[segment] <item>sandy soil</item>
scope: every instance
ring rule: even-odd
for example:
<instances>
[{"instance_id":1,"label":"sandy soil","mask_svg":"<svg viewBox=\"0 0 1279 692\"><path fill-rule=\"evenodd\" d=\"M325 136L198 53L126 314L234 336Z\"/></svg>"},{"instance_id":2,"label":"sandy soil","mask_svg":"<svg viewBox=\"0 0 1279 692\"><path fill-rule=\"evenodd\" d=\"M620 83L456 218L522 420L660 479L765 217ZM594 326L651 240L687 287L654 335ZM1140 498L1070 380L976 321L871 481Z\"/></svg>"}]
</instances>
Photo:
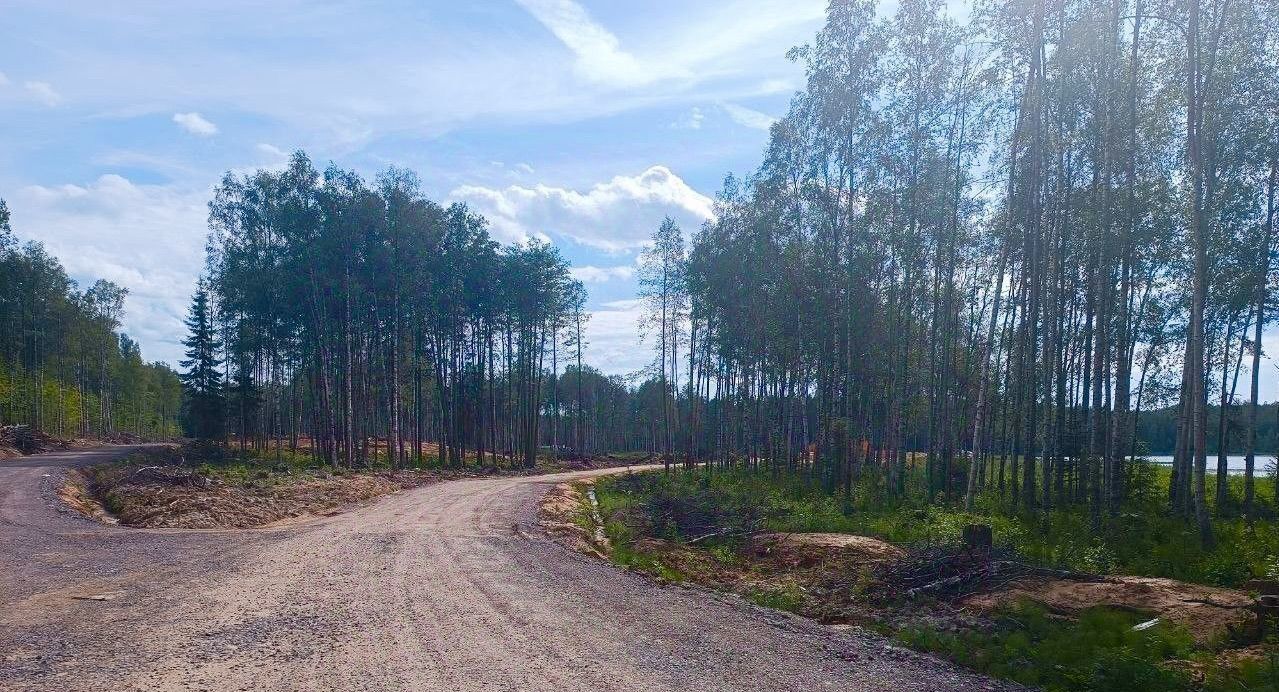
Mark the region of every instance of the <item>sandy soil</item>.
<instances>
[{"instance_id":1,"label":"sandy soil","mask_svg":"<svg viewBox=\"0 0 1279 692\"><path fill-rule=\"evenodd\" d=\"M660 586L562 547L536 528L539 499L556 484L611 471L453 481L407 490L340 515L258 530L150 530L105 526L62 506L56 495L66 469L105 461L123 452L121 448L35 456L0 466L0 688L8 690L296 689L423 690L965 690L1003 687L933 658L906 651L860 630L840 631L699 590Z\"/></svg>"},{"instance_id":2,"label":"sandy soil","mask_svg":"<svg viewBox=\"0 0 1279 692\"><path fill-rule=\"evenodd\" d=\"M1102 606L1153 614L1184 626L1201 645L1246 627L1256 619L1249 607L1255 602L1247 593L1237 590L1199 585L1162 578L1126 576L1111 576L1095 582L1043 579L1030 579L1015 583L1001 591L971 597L964 602L967 606L985 610L1021 599L1032 600L1059 614L1073 616L1091 607Z\"/></svg>"},{"instance_id":3,"label":"sandy soil","mask_svg":"<svg viewBox=\"0 0 1279 692\"><path fill-rule=\"evenodd\" d=\"M807 533L762 533L751 536L747 546L757 557L766 558L790 566L805 566L836 559L851 559L867 565L901 560L907 553L901 548L881 540L870 537L847 534L811 532Z\"/></svg>"}]
</instances>

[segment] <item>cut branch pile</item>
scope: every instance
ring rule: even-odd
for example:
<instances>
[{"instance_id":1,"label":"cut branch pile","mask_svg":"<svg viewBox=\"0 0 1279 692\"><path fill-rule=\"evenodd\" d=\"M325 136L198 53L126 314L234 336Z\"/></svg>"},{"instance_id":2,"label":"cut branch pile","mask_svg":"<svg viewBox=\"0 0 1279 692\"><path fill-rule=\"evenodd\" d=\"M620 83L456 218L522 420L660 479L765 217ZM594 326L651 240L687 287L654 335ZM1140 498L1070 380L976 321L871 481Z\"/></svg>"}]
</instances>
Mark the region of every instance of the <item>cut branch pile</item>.
<instances>
[{"instance_id":1,"label":"cut branch pile","mask_svg":"<svg viewBox=\"0 0 1279 692\"><path fill-rule=\"evenodd\" d=\"M766 509L762 505L746 502L737 503L718 498L691 497L670 493L659 493L649 498L643 505L644 516L642 521L648 524L647 534L655 536L678 536L690 545L716 540L733 540L745 538L762 530L766 519Z\"/></svg>"},{"instance_id":2,"label":"cut branch pile","mask_svg":"<svg viewBox=\"0 0 1279 692\"><path fill-rule=\"evenodd\" d=\"M936 547L913 551L900 561L885 564L876 572L871 591L883 600L913 599L923 597L949 601L958 601L973 595L999 590L1019 580L1036 577L1092 582L1101 580L1099 575L1049 568L1020 561L1009 551L994 549L975 551L960 547Z\"/></svg>"},{"instance_id":3,"label":"cut branch pile","mask_svg":"<svg viewBox=\"0 0 1279 692\"><path fill-rule=\"evenodd\" d=\"M213 480L202 474L176 466L146 466L135 469L125 482L132 484L152 484L170 486L182 486L200 488L209 488L216 484Z\"/></svg>"},{"instance_id":4,"label":"cut branch pile","mask_svg":"<svg viewBox=\"0 0 1279 692\"><path fill-rule=\"evenodd\" d=\"M0 427L0 447L11 447L16 449L24 455L36 454L56 450L67 449L71 445L67 441L55 437L26 425L13 425Z\"/></svg>"}]
</instances>

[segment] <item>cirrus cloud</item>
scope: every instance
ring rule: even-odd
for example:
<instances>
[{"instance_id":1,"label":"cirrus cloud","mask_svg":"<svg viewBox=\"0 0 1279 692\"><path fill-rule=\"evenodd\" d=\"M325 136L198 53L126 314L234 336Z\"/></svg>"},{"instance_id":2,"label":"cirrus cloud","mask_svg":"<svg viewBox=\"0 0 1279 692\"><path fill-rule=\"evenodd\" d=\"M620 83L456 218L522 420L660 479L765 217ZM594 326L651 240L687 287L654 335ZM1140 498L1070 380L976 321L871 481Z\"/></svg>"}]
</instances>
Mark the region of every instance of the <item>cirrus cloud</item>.
<instances>
[{"instance_id":1,"label":"cirrus cloud","mask_svg":"<svg viewBox=\"0 0 1279 692\"><path fill-rule=\"evenodd\" d=\"M777 118L756 110L731 103L724 103L720 106L732 120L742 126L754 129L769 130L773 124L777 122Z\"/></svg>"},{"instance_id":2,"label":"cirrus cloud","mask_svg":"<svg viewBox=\"0 0 1279 692\"><path fill-rule=\"evenodd\" d=\"M619 39L606 28L593 20L585 8L572 0L516 0L520 5L542 24L576 56L575 70L589 81L614 85L635 85L653 81L658 77L649 66L644 66L632 55L621 48Z\"/></svg>"},{"instance_id":3,"label":"cirrus cloud","mask_svg":"<svg viewBox=\"0 0 1279 692\"><path fill-rule=\"evenodd\" d=\"M60 104L63 100L61 95L48 82L40 81L26 81L23 86L26 91L36 100L48 107L54 107Z\"/></svg>"}]
</instances>

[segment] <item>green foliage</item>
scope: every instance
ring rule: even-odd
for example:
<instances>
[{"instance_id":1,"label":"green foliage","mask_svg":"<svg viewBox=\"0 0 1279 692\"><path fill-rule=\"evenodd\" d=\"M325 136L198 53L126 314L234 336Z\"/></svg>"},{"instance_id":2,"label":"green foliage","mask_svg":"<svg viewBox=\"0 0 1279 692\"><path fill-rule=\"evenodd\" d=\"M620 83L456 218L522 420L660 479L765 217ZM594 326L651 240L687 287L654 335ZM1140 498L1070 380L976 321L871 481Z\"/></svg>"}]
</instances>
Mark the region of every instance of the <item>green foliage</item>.
<instances>
[{"instance_id":1,"label":"green foliage","mask_svg":"<svg viewBox=\"0 0 1279 692\"><path fill-rule=\"evenodd\" d=\"M1163 623L1142 631L1132 629L1144 616L1101 608L1087 610L1076 622L1053 617L1040 607L1024 602L1000 612L991 631L942 632L925 627L910 627L897 632L897 638L910 647L939 654L980 672L1048 690L1091 690L1111 692L1155 692L1162 691L1272 689L1279 681L1274 664L1250 662L1235 666L1223 666L1196 653L1192 636L1182 628ZM1207 672L1202 688L1187 671L1190 660Z\"/></svg>"},{"instance_id":2,"label":"green foliage","mask_svg":"<svg viewBox=\"0 0 1279 692\"><path fill-rule=\"evenodd\" d=\"M1241 518L1215 519L1218 547L1211 552L1201 548L1194 525L1184 517L1169 516L1158 501L1133 501L1114 517L1103 515L1101 526L1095 530L1088 511L1078 508L1055 509L1033 519L1016 511L991 492L980 497L973 512L940 504L929 504L918 494L891 500L867 487L861 487L848 504L840 492L826 492L815 480L802 476L716 469L713 473L641 474L599 482L601 496L630 496L631 513L646 516L655 535L677 539L690 539L714 530L711 525L734 535L753 523L772 531L837 532L875 536L900 545L939 545L960 542L964 527L977 522L992 525L995 543L1037 563L1089 572L1159 576L1219 586L1236 586L1248 578L1265 576L1279 558L1279 526L1266 520L1250 525ZM1167 470L1155 469L1156 477L1166 477Z\"/></svg>"},{"instance_id":3,"label":"green foliage","mask_svg":"<svg viewBox=\"0 0 1279 692\"><path fill-rule=\"evenodd\" d=\"M82 291L68 275L60 262L35 241L20 247L9 231L7 211L0 200L0 209L5 209L0 225L0 424L23 423L61 437L102 436L123 432L158 438L175 436L180 391L175 373L163 363L145 363L136 342L117 332L127 290L101 279Z\"/></svg>"},{"instance_id":4,"label":"green foliage","mask_svg":"<svg viewBox=\"0 0 1279 692\"><path fill-rule=\"evenodd\" d=\"M218 355L221 345L214 332L213 317L208 292L202 281L192 301L189 315L185 323L190 335L182 342L186 348L186 359L180 363L186 370L180 377L184 386L183 421L188 434L197 439L206 441L222 439L225 431L225 404L223 388L223 376L219 368L222 362Z\"/></svg>"},{"instance_id":5,"label":"green foliage","mask_svg":"<svg viewBox=\"0 0 1279 692\"><path fill-rule=\"evenodd\" d=\"M552 416L558 435L541 436L544 410L560 413L559 387L547 384L547 365L558 376L566 330L581 339L585 293L556 246L536 240L504 247L490 237L487 221L460 203L445 207L426 198L415 173L391 167L371 181L333 164L321 172L303 152L296 152L285 169L224 176L211 201L207 291L222 357L232 375L226 384L227 424L241 444L263 447L266 441L301 428L331 465L361 466L386 453L399 465L423 463L429 441L448 467L462 467L470 450L483 450L487 462L533 468L539 447L583 437L567 434L561 415ZM571 399L586 397L582 367L577 368ZM207 331L195 317L203 296L197 294L193 312L193 335ZM193 337L187 348L199 351L193 344L209 342L213 337ZM193 368L204 355L188 357Z\"/></svg>"},{"instance_id":6,"label":"green foliage","mask_svg":"<svg viewBox=\"0 0 1279 692\"><path fill-rule=\"evenodd\" d=\"M1264 657L1259 660L1246 659L1229 666L1215 661L1206 662L1203 668L1205 683L1202 689L1212 692L1251 692L1259 690L1279 690L1279 649L1272 645Z\"/></svg>"},{"instance_id":7,"label":"green foliage","mask_svg":"<svg viewBox=\"0 0 1279 692\"><path fill-rule=\"evenodd\" d=\"M740 537L759 529L766 519L767 509L756 497L711 485L708 478L679 474L633 474L618 478L614 484L621 492L640 499L632 505L648 535L675 540L699 540L712 537ZM687 488L688 481L696 485L694 489Z\"/></svg>"},{"instance_id":8,"label":"green foliage","mask_svg":"<svg viewBox=\"0 0 1279 692\"><path fill-rule=\"evenodd\" d=\"M798 612L804 603L805 597L796 585L790 584L784 584L770 588L753 591L748 596L753 603L765 607L792 612Z\"/></svg>"},{"instance_id":9,"label":"green foliage","mask_svg":"<svg viewBox=\"0 0 1279 692\"><path fill-rule=\"evenodd\" d=\"M1214 553L1202 551L1185 519L1162 516L1158 504L1133 503L1125 514L1106 521L1100 533L1092 530L1086 512L1059 510L1047 514L1047 521L1025 519L992 496L983 496L973 514L912 499L885 503L871 484L861 488L850 504L805 476L743 470L701 469L692 472L636 474L598 480L596 490L617 562L674 580L687 578L655 556L635 549L638 536L659 534L676 541L691 538L675 517L696 515L699 528L709 515L724 526L740 525L747 518L763 517L762 529L777 531L820 531L876 535L895 543L921 545L956 542L967 524L983 521L995 527L996 541L1029 559L1089 571L1169 576L1208 583L1237 583L1243 576L1277 569L1274 526L1260 523L1250 531L1242 521L1221 521L1218 534L1224 545ZM1147 615L1101 608L1085 611L1076 621L1057 617L1029 602L998 611L990 628L955 632L916 624L889 633L911 647L942 655L981 672L1049 690L1208 690L1212 692L1270 688L1279 683L1279 667L1268 661L1223 664L1198 647L1186 629L1163 622L1139 632L1132 628ZM794 611L803 604L803 594L785 582L775 587L762 587L745 595L758 605ZM729 541L698 544L719 563L730 564L741 559ZM1188 671L1192 664L1205 675L1201 689ZM667 524L654 518L654 511L667 512Z\"/></svg>"}]
</instances>

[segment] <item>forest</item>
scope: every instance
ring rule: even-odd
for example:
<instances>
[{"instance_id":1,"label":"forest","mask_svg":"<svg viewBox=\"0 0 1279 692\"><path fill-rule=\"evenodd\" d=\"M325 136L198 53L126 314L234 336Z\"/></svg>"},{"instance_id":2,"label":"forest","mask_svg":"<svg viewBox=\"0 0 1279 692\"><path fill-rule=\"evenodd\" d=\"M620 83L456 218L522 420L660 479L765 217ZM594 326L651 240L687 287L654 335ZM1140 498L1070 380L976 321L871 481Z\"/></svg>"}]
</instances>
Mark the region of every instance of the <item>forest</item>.
<instances>
[{"instance_id":1,"label":"forest","mask_svg":"<svg viewBox=\"0 0 1279 692\"><path fill-rule=\"evenodd\" d=\"M889 495L903 495L918 461L928 497L967 505L988 489L1031 515L1057 507L1087 508L1095 521L1120 509L1141 454L1173 453L1166 508L1197 523L1204 544L1212 544L1211 513L1257 513L1257 482L1274 450L1274 410L1261 408L1262 334L1273 321L1275 198L1279 169L1276 7L1266 2L1031 1L978 4L961 23L937 0L908 0L886 17L868 0L834 0L815 40L787 54L804 69L805 84L773 127L758 171L725 179L711 220L693 230L662 221L639 259L644 347L654 352L650 367L629 376L605 375L587 363L587 293L555 246L535 240L502 247L467 206L430 201L413 172L391 167L370 180L332 164L321 170L301 151L285 167L223 177L209 204L208 258L190 315L181 405L168 368L144 363L133 340L116 335L125 290L102 280L81 292L39 244L18 245L6 226L1 239L0 417L70 434L169 433L180 405L186 432L257 453L301 452L330 465L417 464L532 466L539 453L581 457L613 450L645 450L671 463L706 462L803 474L847 495L869 478ZM1224 451L1247 454L1242 497L1232 496Z\"/></svg>"},{"instance_id":2,"label":"forest","mask_svg":"<svg viewBox=\"0 0 1279 692\"><path fill-rule=\"evenodd\" d=\"M957 23L936 0L903 1L892 18L878 18L873 1L836 0L816 40L789 53L806 69L807 83L773 131L758 172L725 180L713 221L695 233L687 251L679 234L655 235L664 279L651 284L650 301L661 314L656 372L670 395L663 416L662 451L669 456L771 467L812 474L849 495L866 477L878 478L885 493L902 495L916 455L922 457L926 497L968 505L989 488L1030 516L1057 507L1086 507L1096 524L1124 503L1135 457L1148 449L1135 433L1145 412L1174 406L1173 465L1165 500L1170 512L1193 519L1206 546L1214 542L1210 513L1256 512L1258 458L1275 452L1258 446L1261 337L1272 316L1278 109L1274 4L1259 2L1017 2L978 4L969 23ZM1231 496L1224 455L1209 459L1229 430L1249 459L1241 497Z\"/></svg>"},{"instance_id":3,"label":"forest","mask_svg":"<svg viewBox=\"0 0 1279 692\"><path fill-rule=\"evenodd\" d=\"M225 177L210 204L208 276L194 300L190 322L188 392L208 437L226 436L257 451L308 446L315 459L349 468L383 462L397 467L426 460L456 467L468 463L531 467L543 446L569 456L644 445L634 425L633 397L623 377L606 377L583 362L586 292L556 248L538 241L504 248L490 238L485 220L458 203L443 207L422 196L415 174L393 167L370 181L333 165L321 172L299 151L286 170Z\"/></svg>"},{"instance_id":4,"label":"forest","mask_svg":"<svg viewBox=\"0 0 1279 692\"><path fill-rule=\"evenodd\" d=\"M101 279L81 291L59 262L37 241L20 246L10 225L10 214L4 201L0 199L0 426L25 425L64 438L112 438L123 434L151 438L167 438L180 434L179 419L183 391L174 369L161 362L144 362L138 343L119 332L127 289Z\"/></svg>"},{"instance_id":5,"label":"forest","mask_svg":"<svg viewBox=\"0 0 1279 692\"><path fill-rule=\"evenodd\" d=\"M119 77L22 36L33 60L0 73L0 107L34 143L67 129L66 145L29 147L49 159L4 179L26 184L0 206L0 570L0 685L262 687L367 685L390 688L1004 689L1238 692L1279 686L1279 238L1279 0L820 0L826 11L780 0L626 4L591 0L518 1L475 10L451 2L284 9L234 24L164 3L118 17L72 12L140 66L168 55L129 56L130 36L175 25L206 55ZM178 277L181 358L146 361L121 275L57 251L106 227L130 236L115 258L173 226L164 249L203 247L203 260L168 268ZM634 354L616 347L634 318ZM360 82L328 67L336 56ZM420 173L391 162L428 161Z\"/></svg>"}]
</instances>

